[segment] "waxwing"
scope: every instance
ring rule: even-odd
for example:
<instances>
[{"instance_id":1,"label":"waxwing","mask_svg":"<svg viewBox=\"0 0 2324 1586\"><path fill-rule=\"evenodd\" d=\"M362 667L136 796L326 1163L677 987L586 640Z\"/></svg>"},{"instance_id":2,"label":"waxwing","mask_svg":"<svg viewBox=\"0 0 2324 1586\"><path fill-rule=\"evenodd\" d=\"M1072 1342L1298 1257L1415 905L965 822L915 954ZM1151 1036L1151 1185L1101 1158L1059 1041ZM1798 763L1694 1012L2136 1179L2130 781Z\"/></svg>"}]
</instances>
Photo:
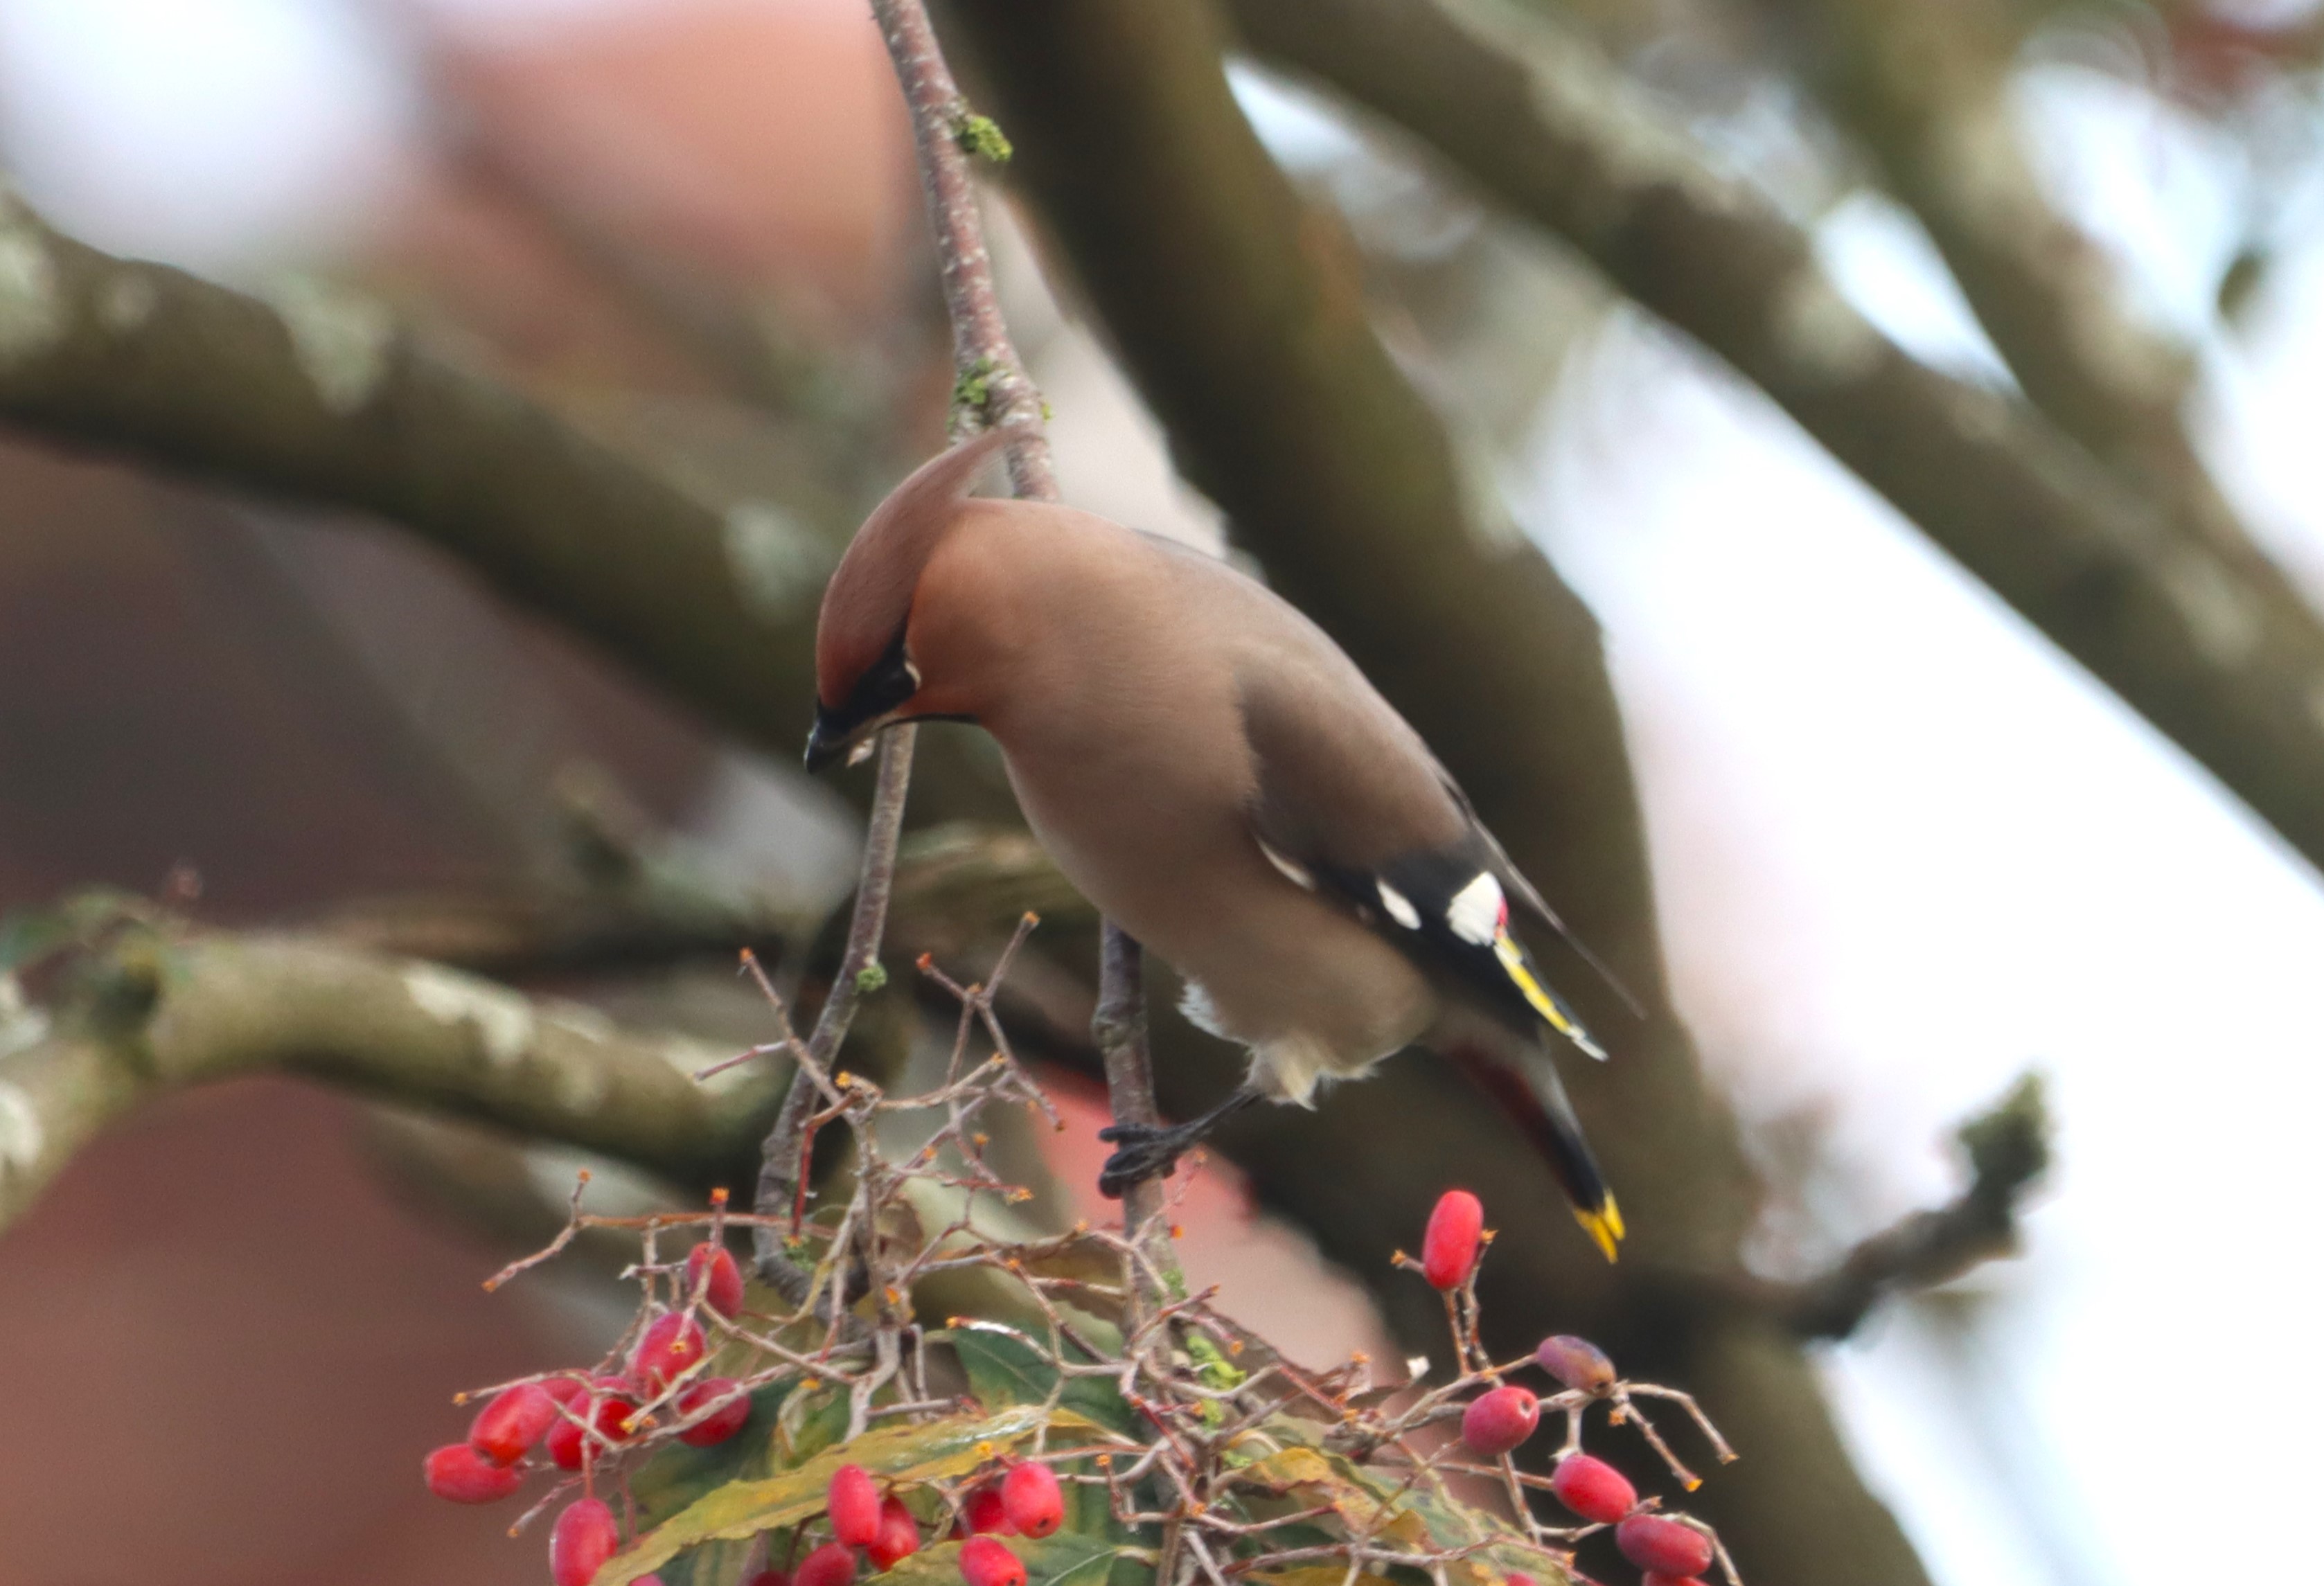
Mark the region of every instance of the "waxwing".
<instances>
[{"instance_id":1,"label":"waxwing","mask_svg":"<svg viewBox=\"0 0 2324 1586\"><path fill-rule=\"evenodd\" d=\"M1583 1225L1610 1260L1624 1228L1546 1052L1545 1031L1604 1056L1508 929L1511 906L1539 927L1563 931L1418 736L1320 628L1259 583L1202 552L1057 504L969 497L968 487L1010 432L989 430L924 464L872 512L836 568L821 604L816 656L818 709L805 758L811 771L866 748L881 728L906 720L966 720L991 733L1031 828L1065 875L1093 904L1183 977L1185 1012L1201 1028L1249 1049L1250 1080L1213 1113L1178 1127L1107 1130L1119 1148L1100 1183L1110 1194L1170 1163L1226 1114L1262 1096L1308 1105L1320 1082L1355 1075L1415 1041L1469 1070L1529 1127Z\"/></svg>"}]
</instances>

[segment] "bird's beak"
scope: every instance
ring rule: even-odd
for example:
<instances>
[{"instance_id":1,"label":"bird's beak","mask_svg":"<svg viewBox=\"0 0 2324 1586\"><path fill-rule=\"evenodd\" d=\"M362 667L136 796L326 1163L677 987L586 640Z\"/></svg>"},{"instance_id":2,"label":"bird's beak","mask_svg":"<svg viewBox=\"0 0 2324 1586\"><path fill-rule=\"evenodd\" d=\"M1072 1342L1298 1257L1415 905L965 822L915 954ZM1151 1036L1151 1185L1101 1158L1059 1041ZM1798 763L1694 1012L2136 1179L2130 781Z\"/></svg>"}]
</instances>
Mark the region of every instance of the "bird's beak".
<instances>
[{"instance_id":1,"label":"bird's beak","mask_svg":"<svg viewBox=\"0 0 2324 1586\"><path fill-rule=\"evenodd\" d=\"M846 757L852 746L852 733L833 721L827 714L819 709L807 744L804 756L805 768L809 774L818 774Z\"/></svg>"}]
</instances>

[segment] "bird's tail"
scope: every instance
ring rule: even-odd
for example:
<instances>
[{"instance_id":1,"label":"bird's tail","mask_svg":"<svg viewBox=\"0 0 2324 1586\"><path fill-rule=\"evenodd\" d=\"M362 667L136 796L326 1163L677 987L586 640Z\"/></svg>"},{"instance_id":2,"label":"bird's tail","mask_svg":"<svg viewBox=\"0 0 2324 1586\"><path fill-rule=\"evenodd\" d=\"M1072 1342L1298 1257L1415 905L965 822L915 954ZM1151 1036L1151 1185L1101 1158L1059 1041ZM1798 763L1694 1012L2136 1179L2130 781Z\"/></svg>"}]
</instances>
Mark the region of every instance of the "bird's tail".
<instances>
[{"instance_id":1,"label":"bird's tail","mask_svg":"<svg viewBox=\"0 0 2324 1586\"><path fill-rule=\"evenodd\" d=\"M1618 1243L1626 1231L1619 1209L1587 1144L1579 1121L1548 1052L1529 1042L1521 1056L1468 1038L1446 1042L1443 1054L1480 1086L1534 1141L1567 1198L1575 1217L1609 1262L1617 1259Z\"/></svg>"}]
</instances>

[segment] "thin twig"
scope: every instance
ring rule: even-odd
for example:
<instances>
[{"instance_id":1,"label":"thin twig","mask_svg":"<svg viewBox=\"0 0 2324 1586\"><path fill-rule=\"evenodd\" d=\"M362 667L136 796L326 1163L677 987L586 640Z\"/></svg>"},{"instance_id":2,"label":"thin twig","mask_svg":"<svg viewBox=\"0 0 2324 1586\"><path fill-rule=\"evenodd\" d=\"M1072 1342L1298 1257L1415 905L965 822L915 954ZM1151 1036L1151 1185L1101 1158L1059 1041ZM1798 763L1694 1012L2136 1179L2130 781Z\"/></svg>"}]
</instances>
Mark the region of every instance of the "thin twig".
<instances>
[{"instance_id":1,"label":"thin twig","mask_svg":"<svg viewBox=\"0 0 2324 1586\"><path fill-rule=\"evenodd\" d=\"M949 70L922 0L872 0L872 6L910 113L925 198L954 337L956 396L981 427L1016 427L1022 432L1008 451L1013 493L1021 499L1054 501L1058 493L1040 424L1044 407L1007 331L995 287L964 138L976 124Z\"/></svg>"},{"instance_id":2,"label":"thin twig","mask_svg":"<svg viewBox=\"0 0 2324 1586\"><path fill-rule=\"evenodd\" d=\"M761 1218L776 1215L807 1181L805 1157L812 1139L803 1134L817 1086L799 1082L812 1072L824 1072L844 1038L867 985L884 929L917 730L907 724L888 730L881 738L878 774L848 941L841 966L775 1122L764 1142L754 1207ZM783 1254L781 1235L763 1222L754 1229L754 1255L762 1278L795 1303L806 1292L807 1278Z\"/></svg>"},{"instance_id":3,"label":"thin twig","mask_svg":"<svg viewBox=\"0 0 2324 1586\"><path fill-rule=\"evenodd\" d=\"M927 207L940 263L943 289L953 329L958 400L980 423L1019 430L1008 453L1012 490L1022 500L1055 501L1058 493L1041 424L1044 405L1008 334L995 287L966 146L979 124L952 78L922 0L872 0L910 113ZM1157 1121L1142 1006L1141 954L1137 944L1109 920L1104 927L1097 1031L1103 1048L1115 1122L1149 1125ZM1159 1187L1150 1183L1133 1187L1124 1199L1124 1226L1131 1229L1158 1227ZM1151 1264L1167 1274L1176 1271L1165 1238L1149 1241Z\"/></svg>"}]
</instances>

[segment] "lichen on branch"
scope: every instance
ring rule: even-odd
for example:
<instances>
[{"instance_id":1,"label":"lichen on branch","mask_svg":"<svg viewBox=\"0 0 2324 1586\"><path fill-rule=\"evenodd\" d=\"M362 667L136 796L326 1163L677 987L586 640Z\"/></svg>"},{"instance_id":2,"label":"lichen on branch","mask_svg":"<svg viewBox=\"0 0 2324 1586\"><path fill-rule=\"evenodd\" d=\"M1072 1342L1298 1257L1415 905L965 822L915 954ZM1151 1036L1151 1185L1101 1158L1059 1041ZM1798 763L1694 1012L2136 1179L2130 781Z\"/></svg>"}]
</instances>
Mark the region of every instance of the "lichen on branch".
<instances>
[{"instance_id":1,"label":"lichen on branch","mask_svg":"<svg viewBox=\"0 0 2324 1586\"><path fill-rule=\"evenodd\" d=\"M499 1124L523 1136L599 1151L686 1183L743 1151L788 1079L779 1065L730 1074L706 1086L693 1075L728 1053L687 1037L627 1031L583 1005L535 997L440 965L350 949L313 935L225 933L193 927L134 900L94 894L63 908L45 938L19 920L0 997L0 1228L15 1220L93 1138L148 1103L183 1088L267 1071L302 1074L365 1095ZM53 990L36 1004L23 989L34 977Z\"/></svg>"}]
</instances>

